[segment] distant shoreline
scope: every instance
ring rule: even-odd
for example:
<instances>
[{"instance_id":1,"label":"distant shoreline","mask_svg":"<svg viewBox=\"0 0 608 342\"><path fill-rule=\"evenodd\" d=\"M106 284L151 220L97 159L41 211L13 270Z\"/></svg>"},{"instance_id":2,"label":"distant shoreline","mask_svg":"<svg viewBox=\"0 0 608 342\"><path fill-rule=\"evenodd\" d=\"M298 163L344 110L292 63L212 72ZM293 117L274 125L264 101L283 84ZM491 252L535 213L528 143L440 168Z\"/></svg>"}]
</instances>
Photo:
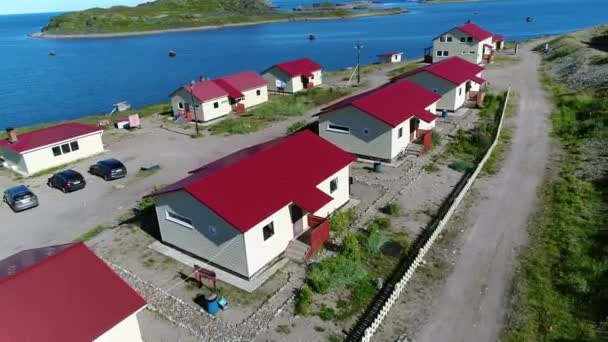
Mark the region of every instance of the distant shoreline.
<instances>
[{"instance_id":1,"label":"distant shoreline","mask_svg":"<svg viewBox=\"0 0 608 342\"><path fill-rule=\"evenodd\" d=\"M408 13L409 9L397 9L383 11L358 13L347 16L319 17L313 17L291 18L268 20L262 21L237 23L218 25L208 25L204 26L154 30L129 32L107 33L94 33L72 34L51 34L43 32L38 32L27 35L34 38L51 39L87 39L114 38L172 33L209 30L236 27L259 25L263 24L285 22L300 22L313 21L328 20L351 19L364 17L396 15Z\"/></svg>"}]
</instances>

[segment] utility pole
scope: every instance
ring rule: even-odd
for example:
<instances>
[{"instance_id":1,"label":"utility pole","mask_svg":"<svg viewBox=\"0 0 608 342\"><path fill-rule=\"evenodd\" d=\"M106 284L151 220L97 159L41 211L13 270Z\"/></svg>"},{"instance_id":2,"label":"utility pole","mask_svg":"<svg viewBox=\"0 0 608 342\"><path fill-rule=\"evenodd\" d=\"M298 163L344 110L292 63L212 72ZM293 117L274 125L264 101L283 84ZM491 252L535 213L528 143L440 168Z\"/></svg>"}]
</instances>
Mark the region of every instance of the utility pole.
<instances>
[{"instance_id":1,"label":"utility pole","mask_svg":"<svg viewBox=\"0 0 608 342\"><path fill-rule=\"evenodd\" d=\"M356 65L357 71L357 85L360 85L360 58L361 50L363 47L364 46L360 44L360 41L357 41L355 48L357 52L357 67Z\"/></svg>"},{"instance_id":2,"label":"utility pole","mask_svg":"<svg viewBox=\"0 0 608 342\"><path fill-rule=\"evenodd\" d=\"M194 113L195 128L196 136L198 136L200 135L198 122L197 115L197 109L196 111L197 106L195 102L193 92L193 88L195 84L195 81L193 80L190 85L190 92L192 104L192 109Z\"/></svg>"}]
</instances>

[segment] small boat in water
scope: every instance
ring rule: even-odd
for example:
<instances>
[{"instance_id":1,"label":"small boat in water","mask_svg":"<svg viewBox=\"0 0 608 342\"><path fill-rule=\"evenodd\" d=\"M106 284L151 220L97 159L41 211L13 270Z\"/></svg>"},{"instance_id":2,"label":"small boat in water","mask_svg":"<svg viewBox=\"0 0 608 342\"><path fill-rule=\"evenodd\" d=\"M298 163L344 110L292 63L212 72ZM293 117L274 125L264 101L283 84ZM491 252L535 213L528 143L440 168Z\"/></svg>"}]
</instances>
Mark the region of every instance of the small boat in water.
<instances>
[{"instance_id":1,"label":"small boat in water","mask_svg":"<svg viewBox=\"0 0 608 342\"><path fill-rule=\"evenodd\" d=\"M57 51L53 50L49 52L49 56L56 56L56 52Z\"/></svg>"},{"instance_id":2,"label":"small boat in water","mask_svg":"<svg viewBox=\"0 0 608 342\"><path fill-rule=\"evenodd\" d=\"M311 40L311 41L316 39L316 37L315 36L311 34L311 35L308 36L308 39Z\"/></svg>"},{"instance_id":3,"label":"small boat in water","mask_svg":"<svg viewBox=\"0 0 608 342\"><path fill-rule=\"evenodd\" d=\"M531 17L527 17L526 20L526 22L532 22L533 20L533 18Z\"/></svg>"},{"instance_id":4,"label":"small boat in water","mask_svg":"<svg viewBox=\"0 0 608 342\"><path fill-rule=\"evenodd\" d=\"M171 50L170 52L169 50L168 56L172 58L175 57L177 56L175 55L177 55L175 51Z\"/></svg>"}]
</instances>

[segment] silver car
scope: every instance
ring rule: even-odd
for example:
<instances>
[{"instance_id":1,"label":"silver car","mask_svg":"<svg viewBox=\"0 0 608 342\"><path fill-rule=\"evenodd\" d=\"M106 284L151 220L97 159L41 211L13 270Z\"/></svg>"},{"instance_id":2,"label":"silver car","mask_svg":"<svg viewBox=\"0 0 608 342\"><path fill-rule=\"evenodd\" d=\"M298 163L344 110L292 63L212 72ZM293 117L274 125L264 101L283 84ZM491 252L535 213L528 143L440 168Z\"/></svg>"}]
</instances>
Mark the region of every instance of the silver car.
<instances>
[{"instance_id":1,"label":"silver car","mask_svg":"<svg viewBox=\"0 0 608 342\"><path fill-rule=\"evenodd\" d=\"M38 198L27 186L23 185L19 185L8 189L4 192L3 201L7 203L15 212L19 212L28 209L38 206Z\"/></svg>"}]
</instances>

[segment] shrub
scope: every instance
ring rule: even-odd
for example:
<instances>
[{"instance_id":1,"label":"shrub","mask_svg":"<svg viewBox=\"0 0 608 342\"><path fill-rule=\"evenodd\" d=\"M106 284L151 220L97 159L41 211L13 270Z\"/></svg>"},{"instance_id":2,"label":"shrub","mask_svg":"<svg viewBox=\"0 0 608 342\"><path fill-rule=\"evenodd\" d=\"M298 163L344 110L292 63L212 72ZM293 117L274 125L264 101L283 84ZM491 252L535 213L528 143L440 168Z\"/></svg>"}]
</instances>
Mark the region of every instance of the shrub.
<instances>
[{"instance_id":1,"label":"shrub","mask_svg":"<svg viewBox=\"0 0 608 342\"><path fill-rule=\"evenodd\" d=\"M382 208L382 210L385 214L393 216L399 216L401 212L401 208L399 203L395 202L391 202Z\"/></svg>"},{"instance_id":2,"label":"shrub","mask_svg":"<svg viewBox=\"0 0 608 342\"><path fill-rule=\"evenodd\" d=\"M387 238L382 235L376 231L371 231L366 240L366 248L370 254L376 256L380 254L382 250L382 248L387 241Z\"/></svg>"},{"instance_id":3,"label":"shrub","mask_svg":"<svg viewBox=\"0 0 608 342\"><path fill-rule=\"evenodd\" d=\"M467 161L461 160L457 160L450 164L449 167L457 171L465 173L472 171L475 167L473 163Z\"/></svg>"},{"instance_id":4,"label":"shrub","mask_svg":"<svg viewBox=\"0 0 608 342\"><path fill-rule=\"evenodd\" d=\"M321 310L319 311L318 315L322 320L327 321L333 320L336 316L334 309L330 307L322 306Z\"/></svg>"},{"instance_id":5,"label":"shrub","mask_svg":"<svg viewBox=\"0 0 608 342\"><path fill-rule=\"evenodd\" d=\"M342 255L325 258L320 264L313 266L310 272L308 280L313 290L319 293L326 294L330 289L341 288L346 288L355 284L369 277L367 270L361 262L347 258Z\"/></svg>"},{"instance_id":6,"label":"shrub","mask_svg":"<svg viewBox=\"0 0 608 342\"><path fill-rule=\"evenodd\" d=\"M369 279L367 280L363 280L355 284L349 296L348 301L339 301L339 311L337 317L341 321L348 319L365 308L369 303L376 293L377 289Z\"/></svg>"},{"instance_id":7,"label":"shrub","mask_svg":"<svg viewBox=\"0 0 608 342\"><path fill-rule=\"evenodd\" d=\"M344 240L344 244L343 249L341 255L349 259L357 261L361 260L363 255L360 243L355 235L348 235Z\"/></svg>"},{"instance_id":8,"label":"shrub","mask_svg":"<svg viewBox=\"0 0 608 342\"><path fill-rule=\"evenodd\" d=\"M432 141L431 150L440 146L442 142L443 137L442 136L439 132L433 131L432 134Z\"/></svg>"},{"instance_id":9,"label":"shrub","mask_svg":"<svg viewBox=\"0 0 608 342\"><path fill-rule=\"evenodd\" d=\"M305 284L298 292L296 296L295 311L296 315L306 315L310 312L310 308L312 303L312 291L309 286Z\"/></svg>"},{"instance_id":10,"label":"shrub","mask_svg":"<svg viewBox=\"0 0 608 342\"><path fill-rule=\"evenodd\" d=\"M391 224L390 219L386 217L376 217L368 224L367 229L371 231L376 229L377 230L381 230L389 228Z\"/></svg>"},{"instance_id":11,"label":"shrub","mask_svg":"<svg viewBox=\"0 0 608 342\"><path fill-rule=\"evenodd\" d=\"M144 197L138 204L137 209L138 211L143 212L147 210L153 209L155 205L155 202L154 197Z\"/></svg>"},{"instance_id":12,"label":"shrub","mask_svg":"<svg viewBox=\"0 0 608 342\"><path fill-rule=\"evenodd\" d=\"M354 219L354 210L350 209L349 210L337 212L331 217L330 222L331 229L338 235L342 234L351 223Z\"/></svg>"},{"instance_id":13,"label":"shrub","mask_svg":"<svg viewBox=\"0 0 608 342\"><path fill-rule=\"evenodd\" d=\"M434 173L439 171L440 169L437 165L436 163L431 162L425 166L425 171L429 173Z\"/></svg>"}]
</instances>

